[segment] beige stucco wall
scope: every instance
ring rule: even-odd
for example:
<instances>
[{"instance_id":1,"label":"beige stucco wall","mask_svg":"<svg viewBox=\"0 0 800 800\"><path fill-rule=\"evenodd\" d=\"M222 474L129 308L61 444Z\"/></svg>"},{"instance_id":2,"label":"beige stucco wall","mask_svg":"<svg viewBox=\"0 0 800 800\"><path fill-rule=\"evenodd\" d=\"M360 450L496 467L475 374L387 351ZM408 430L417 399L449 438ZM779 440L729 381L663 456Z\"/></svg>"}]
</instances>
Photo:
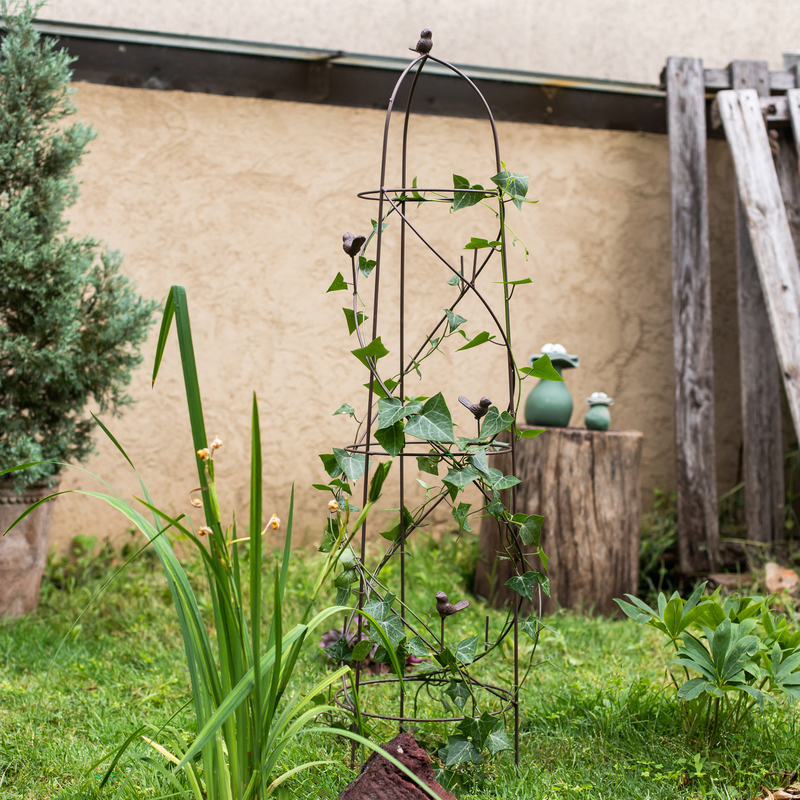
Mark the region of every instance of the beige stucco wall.
<instances>
[{"instance_id":1,"label":"beige stucco wall","mask_svg":"<svg viewBox=\"0 0 800 800\"><path fill-rule=\"evenodd\" d=\"M548 3L525 0L326 0L290 2L283 0L231 0L223 4L212 0L139 0L51 0L41 13L42 18L138 29L287 44L403 57L424 26L434 30L435 54L450 61L486 66L655 83L668 55L703 57L707 66L722 67L735 58L769 60L773 69L781 68L781 51L800 48L800 21L796 0L563 0Z\"/></svg>"},{"instance_id":2,"label":"beige stucco wall","mask_svg":"<svg viewBox=\"0 0 800 800\"><path fill-rule=\"evenodd\" d=\"M83 194L71 214L73 233L92 233L125 253L125 268L146 294L163 299L171 283L185 284L189 297L209 435L226 441L217 463L224 503L247 519L251 391L261 399L266 481L265 512L285 515L292 480L297 486L298 537L316 539L325 503L309 484L324 477L316 454L352 441L352 421L331 413L345 400L361 411L365 400L362 369L348 351L357 345L348 337L341 309L349 295L324 293L336 272L350 265L340 246L343 231L366 231L376 206L355 197L357 191L377 187L383 113L378 111L77 84L78 115L101 132L80 170ZM613 426L644 431L644 491L673 485L673 386L667 142L664 136L501 123L499 129L502 154L513 170L530 174L530 197L540 202L512 214L510 223L532 252L526 263L521 247L511 248L511 277L534 277L534 285L519 287L513 301L514 337L521 357L548 341L559 341L581 356L582 366L566 376L577 403L573 424L583 425L583 399L596 389L614 395ZM189 511L188 493L197 484L174 331L155 390L150 385L156 330L145 347L146 361L132 383L138 402L121 420L105 420L142 473L157 502L170 512ZM712 244L714 268L720 487L729 488L735 481L739 434L730 166L724 142L710 142ZM447 184L454 170L484 184L493 172L488 124L475 120L417 117L412 121L410 170L425 185ZM471 432L472 418L455 402L459 393L504 402L505 376L499 349L486 345L469 352L429 360L420 393L442 388L459 423ZM408 339L442 309L454 291L443 268L412 243L408 278L416 288ZM450 214L436 205L420 218L425 232L454 260L471 235L494 238L494 219L481 207ZM62 546L77 533L124 536L126 521L93 499L70 496L58 500L54 540ZM99 454L87 466L129 497L140 490L118 451L102 440ZM382 288L385 343L396 353L396 333L389 321L397 294L396 276L387 268ZM489 327L473 301L460 309L472 334ZM65 480L68 487L92 487L89 477L73 471ZM483 287L497 301L497 276L489 276ZM397 230L396 224L387 230L389 253Z\"/></svg>"}]
</instances>

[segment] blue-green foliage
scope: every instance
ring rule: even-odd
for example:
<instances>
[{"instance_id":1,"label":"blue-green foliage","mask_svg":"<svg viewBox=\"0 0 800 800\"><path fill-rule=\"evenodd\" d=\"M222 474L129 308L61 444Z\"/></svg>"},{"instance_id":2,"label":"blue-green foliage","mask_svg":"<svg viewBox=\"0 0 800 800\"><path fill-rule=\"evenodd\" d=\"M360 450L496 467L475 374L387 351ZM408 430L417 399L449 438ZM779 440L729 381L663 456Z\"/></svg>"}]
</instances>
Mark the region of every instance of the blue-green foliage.
<instances>
[{"instance_id":1,"label":"blue-green foliage","mask_svg":"<svg viewBox=\"0 0 800 800\"><path fill-rule=\"evenodd\" d=\"M78 192L73 172L95 133L83 123L63 124L76 111L70 99L71 56L37 33L31 22L40 5L27 2L15 8L2 7L7 32L0 53L0 312L0 468L23 462L82 460L92 451L92 421L82 414L91 399L103 410L118 411L132 401L125 391L133 368L141 362L139 349L153 320L156 304L137 295L130 280L120 274L121 255L100 249L99 241L89 237L76 239L66 235L65 211L75 203ZM45 464L14 474L17 489L59 471L57 465Z\"/></svg>"}]
</instances>

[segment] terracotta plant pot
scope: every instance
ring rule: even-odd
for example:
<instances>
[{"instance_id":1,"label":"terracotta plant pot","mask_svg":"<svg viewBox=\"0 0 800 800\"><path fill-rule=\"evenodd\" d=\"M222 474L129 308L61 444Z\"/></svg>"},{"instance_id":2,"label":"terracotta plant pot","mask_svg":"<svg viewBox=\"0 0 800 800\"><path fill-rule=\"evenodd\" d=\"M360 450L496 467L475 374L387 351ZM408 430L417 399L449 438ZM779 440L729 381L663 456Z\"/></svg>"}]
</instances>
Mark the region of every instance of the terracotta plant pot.
<instances>
[{"instance_id":1,"label":"terracotta plant pot","mask_svg":"<svg viewBox=\"0 0 800 800\"><path fill-rule=\"evenodd\" d=\"M17 617L35 612L38 603L40 586L48 552L54 505L52 501L43 504L25 518L12 530L4 536L1 535L28 506L57 490L57 486L33 485L18 496L9 483L0 484L0 617Z\"/></svg>"}]
</instances>

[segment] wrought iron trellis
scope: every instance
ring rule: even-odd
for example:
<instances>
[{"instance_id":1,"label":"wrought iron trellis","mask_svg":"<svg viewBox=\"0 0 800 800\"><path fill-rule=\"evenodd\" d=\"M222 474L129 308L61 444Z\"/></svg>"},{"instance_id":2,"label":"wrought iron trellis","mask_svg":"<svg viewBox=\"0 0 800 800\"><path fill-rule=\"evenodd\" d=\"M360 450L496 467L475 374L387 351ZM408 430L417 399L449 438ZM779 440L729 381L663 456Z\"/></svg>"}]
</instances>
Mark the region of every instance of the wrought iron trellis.
<instances>
[{"instance_id":1,"label":"wrought iron trellis","mask_svg":"<svg viewBox=\"0 0 800 800\"><path fill-rule=\"evenodd\" d=\"M457 278L458 296L449 308L452 312L469 293L476 297L493 321L506 353L508 376L508 412L515 417L517 406L517 373L512 352L509 301L514 288L508 281L505 215L505 204L510 200L502 192L471 188L457 189L464 193L474 192L498 198L498 246L489 247L487 255L479 259L479 249L474 249L471 270L465 270L463 255L457 269L423 235L409 217L409 204L455 196L456 189L408 187L407 165L409 124L413 100L425 64L432 61L467 83L484 108L491 127L495 163L498 174L503 170L496 124L487 101L472 80L457 67L426 52L419 52L398 78L389 101L384 126L379 189L360 192L357 197L378 202L377 224L369 237L345 235L345 249L351 260L355 330L362 349L379 337L381 271L387 267L382 261L384 220L392 214L400 219L399 269L399 382L390 384L379 377L376 359L366 358L370 373L365 431L345 450L364 459L363 504L367 503L371 456L382 457L389 455L373 436L377 415L376 403L381 396L405 398L405 378L448 320L446 313L410 357L406 340L406 273L407 235L414 235ZM422 440L405 443L399 454L399 483L400 535L373 571L366 570L367 521L361 526L358 604L359 611L369 596L382 601L389 589L380 580L381 569L393 556L399 556L400 576L400 615L404 629L421 638L431 649L444 648L445 613L441 613L440 639L421 617L406 605L406 539L446 497L440 495L408 529L405 513L405 459L430 453L447 454L447 448L440 442ZM489 685L471 678L472 684L499 699L501 708L490 713L497 715L513 710L515 764L519 762L519 706L520 672L519 643L521 597L516 598L496 640L489 645L489 616L486 620L483 652L476 656L475 663L512 635L513 639L513 679L509 688ZM447 667L437 670L403 676L405 684L420 684L414 696L414 712L407 714L406 691L399 685L399 714L381 714L367 710L360 712L367 717L398 722L402 728L408 722L459 722L465 716L430 718L416 716L417 695L424 684L444 685L449 679ZM390 126L400 90L412 74L403 116L401 160L401 188L386 188ZM359 255L364 253L373 236L376 240L371 327L369 340L359 324ZM503 291L503 310L500 319L475 283L495 256L500 255ZM356 662L354 682L357 696L367 686L399 682L396 676L364 680L360 662ZM516 430L512 424L508 441L492 440L491 453L511 452L512 473L515 469L514 448ZM364 618L354 611L345 621L344 636L360 640ZM515 530L508 526L516 570L526 563ZM337 693L337 702L344 707L353 708L347 685ZM511 487L510 512L515 513L514 491ZM481 420L476 412L479 438ZM492 497L481 488L488 502Z\"/></svg>"}]
</instances>

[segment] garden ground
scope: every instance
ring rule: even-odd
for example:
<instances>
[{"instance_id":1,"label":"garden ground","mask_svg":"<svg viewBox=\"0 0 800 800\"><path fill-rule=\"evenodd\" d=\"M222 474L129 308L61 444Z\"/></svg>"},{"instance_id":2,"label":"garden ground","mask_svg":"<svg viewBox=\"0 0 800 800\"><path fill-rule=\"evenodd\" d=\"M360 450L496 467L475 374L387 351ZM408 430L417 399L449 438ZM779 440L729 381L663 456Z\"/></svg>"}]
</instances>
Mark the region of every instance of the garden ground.
<instances>
[{"instance_id":1,"label":"garden ground","mask_svg":"<svg viewBox=\"0 0 800 800\"><path fill-rule=\"evenodd\" d=\"M92 766L144 723L158 729L167 724L191 737L190 692L179 630L168 588L157 562L142 558L117 577L70 631L79 614L123 559L103 549L91 558L84 554L76 563L50 562L37 616L0 625L0 798L158 798L177 797L157 769L168 762L140 739L119 762L109 783L97 793L106 765ZM535 660L547 660L533 670L522 695L521 770L515 774L512 753L503 753L485 767L471 769L457 793L462 798L544 798L577 795L621 799L693 797L750 798L761 794L763 785L775 789L800 766L797 709L769 708L740 730L727 733L709 745L684 740L676 701L664 691L665 653L660 635L635 623L561 613L549 618ZM414 578L410 588L418 608L442 588L453 597L462 597L474 567L475 543L469 536L437 542L421 535L413 547ZM290 785L293 797L333 799L352 777L347 743L301 735L282 765L287 769L304 761L332 758L341 763L304 773ZM316 557L297 552L293 559L288 602L298 609L308 590ZM313 640L303 651L306 667L295 673L306 689L331 664ZM472 635L481 630L487 612L499 627L499 616L474 601L469 610L457 616L456 634ZM447 740L444 731L432 726L417 730L418 740L432 753ZM387 741L395 731L381 722L372 729L373 740ZM188 569L199 596L203 580L198 564ZM494 668L507 673L512 660L508 651ZM429 712L439 715L442 707L426 700ZM156 738L168 747L166 731Z\"/></svg>"}]
</instances>

